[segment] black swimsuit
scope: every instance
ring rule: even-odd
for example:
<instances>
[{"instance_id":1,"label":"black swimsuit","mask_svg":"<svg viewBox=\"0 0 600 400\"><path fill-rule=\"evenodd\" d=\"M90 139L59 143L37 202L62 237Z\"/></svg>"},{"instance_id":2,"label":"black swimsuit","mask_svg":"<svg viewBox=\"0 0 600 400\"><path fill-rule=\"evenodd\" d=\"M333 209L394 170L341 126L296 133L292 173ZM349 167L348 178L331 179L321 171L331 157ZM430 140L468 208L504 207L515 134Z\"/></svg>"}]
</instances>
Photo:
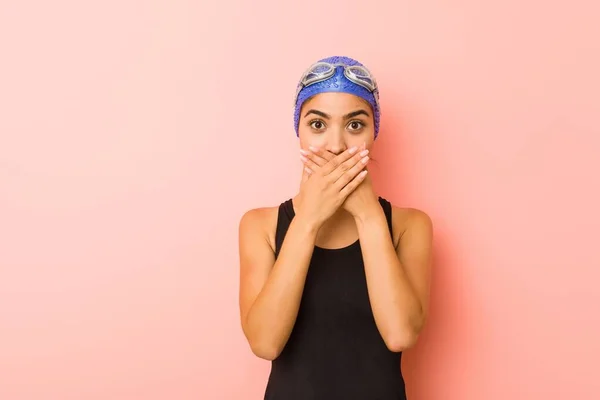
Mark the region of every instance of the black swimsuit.
<instances>
[{"instance_id":1,"label":"black swimsuit","mask_svg":"<svg viewBox=\"0 0 600 400\"><path fill-rule=\"evenodd\" d=\"M360 242L356 242L346 247L335 249L314 248L296 321L285 347L279 357L273 361L264 400L406 400L405 385L400 369L401 353L395 353L388 350L376 326L369 299ZM291 198L280 205L276 233L276 257L279 252L288 228L295 215ZM380 197L380 203L385 213L391 234L391 203Z\"/></svg>"}]
</instances>

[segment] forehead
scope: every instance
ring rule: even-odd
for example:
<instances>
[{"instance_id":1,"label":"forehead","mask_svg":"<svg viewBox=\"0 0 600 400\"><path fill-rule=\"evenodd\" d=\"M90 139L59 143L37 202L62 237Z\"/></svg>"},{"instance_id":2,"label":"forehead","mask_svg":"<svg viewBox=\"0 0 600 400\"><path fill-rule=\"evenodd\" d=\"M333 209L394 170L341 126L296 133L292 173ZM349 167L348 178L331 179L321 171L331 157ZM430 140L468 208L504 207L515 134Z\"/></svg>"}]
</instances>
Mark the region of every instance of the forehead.
<instances>
[{"instance_id":1,"label":"forehead","mask_svg":"<svg viewBox=\"0 0 600 400\"><path fill-rule=\"evenodd\" d=\"M307 100L303 105L302 110L311 108L320 110L333 115L340 114L345 114L351 111L363 109L367 111L371 111L371 106L367 101L360 97L349 93L331 92L327 92L325 93L320 93Z\"/></svg>"}]
</instances>

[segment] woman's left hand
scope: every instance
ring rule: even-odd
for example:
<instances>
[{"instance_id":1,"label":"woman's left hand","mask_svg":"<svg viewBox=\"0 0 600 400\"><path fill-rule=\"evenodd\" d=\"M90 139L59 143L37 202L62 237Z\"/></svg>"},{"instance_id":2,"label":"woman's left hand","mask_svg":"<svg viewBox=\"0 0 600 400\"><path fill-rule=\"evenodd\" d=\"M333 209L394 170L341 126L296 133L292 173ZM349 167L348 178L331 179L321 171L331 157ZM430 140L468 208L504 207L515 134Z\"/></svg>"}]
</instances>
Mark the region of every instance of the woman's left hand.
<instances>
[{"instance_id":1,"label":"woman's left hand","mask_svg":"<svg viewBox=\"0 0 600 400\"><path fill-rule=\"evenodd\" d=\"M377 197L373 189L372 181L368 173L363 181L347 198L341 207L347 211L356 218L360 217L367 214L372 210L376 210L379 205ZM300 150L307 160L303 163L311 171L324 165L336 155L326 150L311 148L310 152ZM363 146L359 151L365 150Z\"/></svg>"}]
</instances>

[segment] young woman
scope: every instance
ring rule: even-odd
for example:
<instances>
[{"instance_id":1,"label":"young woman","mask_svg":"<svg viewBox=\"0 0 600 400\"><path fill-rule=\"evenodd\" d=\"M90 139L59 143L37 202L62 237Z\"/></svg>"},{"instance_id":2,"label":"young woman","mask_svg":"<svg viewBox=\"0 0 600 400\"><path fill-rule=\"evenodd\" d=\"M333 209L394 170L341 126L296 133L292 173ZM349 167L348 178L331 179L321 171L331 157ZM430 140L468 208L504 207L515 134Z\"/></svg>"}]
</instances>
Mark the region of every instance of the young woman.
<instances>
[{"instance_id":1,"label":"young woman","mask_svg":"<svg viewBox=\"0 0 600 400\"><path fill-rule=\"evenodd\" d=\"M407 399L400 364L402 351L414 345L427 318L432 244L432 223L427 214L417 209L396 207L374 193L367 169L370 151L379 133L380 110L378 89L374 78L362 64L348 57L330 57L313 64L302 77L296 93L294 123L299 140L302 175L298 194L278 206L250 210L241 218L239 230L240 272L240 310L242 327L254 355L272 361L265 400L386 400Z\"/></svg>"}]
</instances>

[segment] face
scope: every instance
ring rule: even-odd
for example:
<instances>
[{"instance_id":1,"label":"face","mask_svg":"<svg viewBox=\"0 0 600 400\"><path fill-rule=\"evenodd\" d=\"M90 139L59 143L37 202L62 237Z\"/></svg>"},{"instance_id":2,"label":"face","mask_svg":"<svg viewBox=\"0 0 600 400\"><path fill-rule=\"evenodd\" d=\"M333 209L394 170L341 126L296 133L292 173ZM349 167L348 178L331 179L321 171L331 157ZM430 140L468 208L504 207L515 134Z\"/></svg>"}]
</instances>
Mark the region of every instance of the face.
<instances>
[{"instance_id":1,"label":"face","mask_svg":"<svg viewBox=\"0 0 600 400\"><path fill-rule=\"evenodd\" d=\"M310 146L319 147L333 153L338 154L353 146L360 148L365 144L367 149L371 149L374 139L374 124L373 111L369 103L360 97L350 94L334 92L330 93L321 93L306 101L303 105L300 113L299 128L299 136L301 148L306 149Z\"/></svg>"}]
</instances>

